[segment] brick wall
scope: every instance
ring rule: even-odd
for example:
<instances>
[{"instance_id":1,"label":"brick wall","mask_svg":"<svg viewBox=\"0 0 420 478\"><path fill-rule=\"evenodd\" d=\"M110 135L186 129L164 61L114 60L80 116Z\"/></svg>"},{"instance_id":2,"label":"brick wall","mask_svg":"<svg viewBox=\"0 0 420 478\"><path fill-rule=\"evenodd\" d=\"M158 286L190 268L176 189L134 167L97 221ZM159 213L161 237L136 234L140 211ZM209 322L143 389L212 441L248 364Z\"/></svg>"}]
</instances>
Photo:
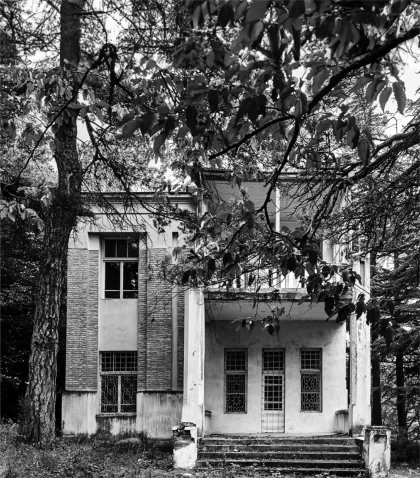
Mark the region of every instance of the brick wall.
<instances>
[{"instance_id":1,"label":"brick wall","mask_svg":"<svg viewBox=\"0 0 420 478\"><path fill-rule=\"evenodd\" d=\"M97 388L97 365L98 331L98 251L89 251L85 249L69 249L68 260L67 291L66 363L66 390L84 390Z\"/></svg>"},{"instance_id":2,"label":"brick wall","mask_svg":"<svg viewBox=\"0 0 420 478\"><path fill-rule=\"evenodd\" d=\"M139 266L139 288L138 323L138 390L171 390L172 386L172 299L173 287L161 277L159 263L164 260L168 253L168 248L149 248L144 237L140 243ZM178 351L177 355L178 371L178 388L182 389L183 380L184 302L184 290L178 290Z\"/></svg>"},{"instance_id":3,"label":"brick wall","mask_svg":"<svg viewBox=\"0 0 420 478\"><path fill-rule=\"evenodd\" d=\"M169 252L166 248L147 248L147 239L143 236L140 240L139 263L138 337L138 390L172 390L172 286L161 278L159 265ZM82 249L69 249L68 272L67 325L66 372L66 389L70 391L97 390L98 358L98 310L99 252ZM181 286L178 291L178 351L177 355L178 373L178 388L182 390L183 380L184 305L184 291Z\"/></svg>"}]
</instances>

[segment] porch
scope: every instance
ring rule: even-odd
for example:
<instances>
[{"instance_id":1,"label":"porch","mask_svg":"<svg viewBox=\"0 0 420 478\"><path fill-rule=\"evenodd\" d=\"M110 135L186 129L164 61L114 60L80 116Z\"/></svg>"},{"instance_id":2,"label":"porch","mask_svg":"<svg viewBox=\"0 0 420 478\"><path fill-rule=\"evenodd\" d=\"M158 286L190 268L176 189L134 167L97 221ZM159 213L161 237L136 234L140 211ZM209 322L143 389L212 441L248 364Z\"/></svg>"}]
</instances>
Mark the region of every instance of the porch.
<instances>
[{"instance_id":1,"label":"porch","mask_svg":"<svg viewBox=\"0 0 420 478\"><path fill-rule=\"evenodd\" d=\"M218 291L203 292L199 289L186 291L185 304L184 368L184 387L182 411L182 422L193 424L200 438L214 434L243 434L260 436L264 433L289 435L306 433L317 435L337 432L359 434L370 422L370 331L364 320L351 319L350 334L346 334L346 325L325 320L324 304L297 303L305 291L282 289L278 303L261 300L255 307L249 292L237 290L229 294ZM255 316L263 318L270 314L272 308L282 306L288 311L281 317L281 327L278 336L268 334L257 320L252 332L231 321L240 317ZM346 364L346 341L350 338L349 368Z\"/></svg>"}]
</instances>

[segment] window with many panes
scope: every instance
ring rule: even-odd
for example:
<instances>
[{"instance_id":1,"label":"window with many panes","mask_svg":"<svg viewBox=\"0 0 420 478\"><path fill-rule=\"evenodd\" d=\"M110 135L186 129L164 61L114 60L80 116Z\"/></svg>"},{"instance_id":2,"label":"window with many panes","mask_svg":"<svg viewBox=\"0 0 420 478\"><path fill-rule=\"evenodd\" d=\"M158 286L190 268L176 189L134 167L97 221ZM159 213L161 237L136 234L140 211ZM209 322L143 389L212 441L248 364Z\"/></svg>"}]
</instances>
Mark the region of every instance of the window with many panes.
<instances>
[{"instance_id":1,"label":"window with many panes","mask_svg":"<svg viewBox=\"0 0 420 478\"><path fill-rule=\"evenodd\" d=\"M101 413L136 413L137 374L137 352L100 352L100 359L101 391Z\"/></svg>"},{"instance_id":2,"label":"window with many panes","mask_svg":"<svg viewBox=\"0 0 420 478\"><path fill-rule=\"evenodd\" d=\"M247 351L244 349L225 349L225 413L246 413L247 391Z\"/></svg>"},{"instance_id":3,"label":"window with many panes","mask_svg":"<svg viewBox=\"0 0 420 478\"><path fill-rule=\"evenodd\" d=\"M126 238L116 238L104 239L104 271L105 275L104 288L104 297L110 299L134 299L138 298L138 268L139 244L137 238L128 237Z\"/></svg>"},{"instance_id":4,"label":"window with many panes","mask_svg":"<svg viewBox=\"0 0 420 478\"><path fill-rule=\"evenodd\" d=\"M321 393L322 363L322 354L320 349L301 349L301 411L318 412L322 412Z\"/></svg>"}]
</instances>

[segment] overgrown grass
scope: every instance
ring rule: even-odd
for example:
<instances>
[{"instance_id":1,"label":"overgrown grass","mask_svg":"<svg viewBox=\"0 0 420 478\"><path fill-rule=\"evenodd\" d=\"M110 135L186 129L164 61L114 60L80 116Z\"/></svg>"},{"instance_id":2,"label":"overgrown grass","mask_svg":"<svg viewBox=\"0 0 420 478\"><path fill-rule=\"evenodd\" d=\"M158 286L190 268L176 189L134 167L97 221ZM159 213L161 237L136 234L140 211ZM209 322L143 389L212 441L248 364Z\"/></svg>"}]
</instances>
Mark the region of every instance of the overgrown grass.
<instances>
[{"instance_id":1,"label":"overgrown grass","mask_svg":"<svg viewBox=\"0 0 420 478\"><path fill-rule=\"evenodd\" d=\"M221 462L219 467L197 472L173 470L172 449L142 434L137 437L117 440L108 440L91 438L69 439L56 439L46 447L38 447L23 443L19 434L19 426L11 422L0 423L0 478L7 478L116 478L172 478L177 477L222 478L256 477L266 476L286 478L295 478L294 474L289 473L285 474L274 470L263 472L252 467L245 469L227 465ZM391 474L391 478L420 478L419 461L419 444L415 442L392 442L392 458L396 466ZM325 478L325 474L321 472L317 477Z\"/></svg>"},{"instance_id":2,"label":"overgrown grass","mask_svg":"<svg viewBox=\"0 0 420 478\"><path fill-rule=\"evenodd\" d=\"M172 467L172 452L168 449L163 449L157 442L142 435L135 439L131 438L117 441L111 440L81 439L77 440L57 439L50 443L48 447L38 447L23 443L20 438L18 425L9 422L0 424L0 477L5 478L21 478L25 477L42 478L72 477L77 478L135 478L168 477L173 475L170 471Z\"/></svg>"}]
</instances>

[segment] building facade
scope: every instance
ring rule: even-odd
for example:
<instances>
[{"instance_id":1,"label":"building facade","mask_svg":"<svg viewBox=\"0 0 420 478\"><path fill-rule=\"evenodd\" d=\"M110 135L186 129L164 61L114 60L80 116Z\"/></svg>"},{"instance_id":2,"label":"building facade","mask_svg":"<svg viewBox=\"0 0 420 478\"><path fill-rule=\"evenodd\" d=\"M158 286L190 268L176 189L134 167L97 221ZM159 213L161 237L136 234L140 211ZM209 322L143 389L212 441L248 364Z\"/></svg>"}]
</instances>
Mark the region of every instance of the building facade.
<instances>
[{"instance_id":1,"label":"building facade","mask_svg":"<svg viewBox=\"0 0 420 478\"><path fill-rule=\"evenodd\" d=\"M312 304L309 300L300 300L306 293L293 277L276 275L257 293L261 299L255 304L255 291L238 282L233 289L196 289L172 285L161 277L161 262L173 260L172 250L179 245L179 224L173 223L159 234L152 225L145 202L153 200L146 194L138 205L117 225L96 206L92 204L95 220L80 226L69 246L68 275L66 385L62 406L63 433L68 435L99 434L123 435L145 432L151 437L170 438L173 427L183 422L194 423L200 435L233 433L256 434L260 433L313 434L352 431L357 434L370 423L370 330L365 321L352 316L346 332L346 324L327 321L323 303ZM277 192L272 211L274 227L298 225L289 202ZM279 334L270 335L257 320L270 315L276 307L284 307ZM211 179L221 198L239 197L239 190L219 175ZM191 195L185 193L171 197L171 201L192 212L204 207ZM259 181L243 183L256 205L264 198L264 188ZM368 262L356 261L352 267L363 277L361 287L364 293L369 289ZM322 253L326 262L339 262L340 250L332 244L322 243ZM253 331L238 326L238 317L256 317ZM118 195L109 196L114 208L122 210L123 205ZM274 287L280 290L275 300L268 300ZM355 297L360 291L355 287L352 293Z\"/></svg>"}]
</instances>

